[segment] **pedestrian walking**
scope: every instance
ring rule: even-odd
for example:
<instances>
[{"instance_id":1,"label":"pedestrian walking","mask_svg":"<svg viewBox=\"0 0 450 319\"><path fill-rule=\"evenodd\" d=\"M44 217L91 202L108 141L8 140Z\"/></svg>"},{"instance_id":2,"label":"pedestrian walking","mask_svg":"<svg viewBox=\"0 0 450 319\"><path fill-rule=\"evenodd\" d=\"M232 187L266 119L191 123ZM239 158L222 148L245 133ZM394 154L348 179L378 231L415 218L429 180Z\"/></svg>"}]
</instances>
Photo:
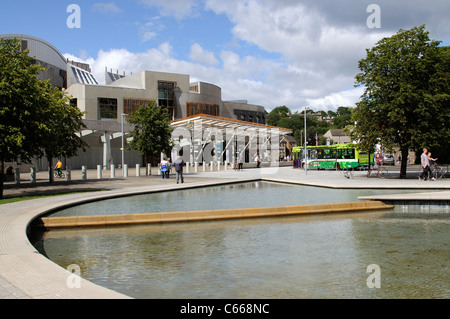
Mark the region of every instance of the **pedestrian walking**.
<instances>
[{"instance_id":1,"label":"pedestrian walking","mask_svg":"<svg viewBox=\"0 0 450 319\"><path fill-rule=\"evenodd\" d=\"M427 154L428 152L427 148L423 148L423 152L421 155L421 160L422 172L419 177L419 179L423 179L425 182L428 178L430 173L430 166L429 159Z\"/></svg>"},{"instance_id":2,"label":"pedestrian walking","mask_svg":"<svg viewBox=\"0 0 450 319\"><path fill-rule=\"evenodd\" d=\"M181 179L181 183L184 183L183 170L184 165L185 167L185 163L181 156L177 156L179 157L175 160L174 164L176 175L176 181L178 185L180 179Z\"/></svg>"},{"instance_id":3,"label":"pedestrian walking","mask_svg":"<svg viewBox=\"0 0 450 319\"><path fill-rule=\"evenodd\" d=\"M162 179L163 179L167 178L168 164L167 160L164 157L160 164L160 169L162 177Z\"/></svg>"},{"instance_id":4,"label":"pedestrian walking","mask_svg":"<svg viewBox=\"0 0 450 319\"><path fill-rule=\"evenodd\" d=\"M238 170L242 171L243 169L243 160L244 162L243 156L244 156L242 151L239 156L238 166Z\"/></svg>"}]
</instances>

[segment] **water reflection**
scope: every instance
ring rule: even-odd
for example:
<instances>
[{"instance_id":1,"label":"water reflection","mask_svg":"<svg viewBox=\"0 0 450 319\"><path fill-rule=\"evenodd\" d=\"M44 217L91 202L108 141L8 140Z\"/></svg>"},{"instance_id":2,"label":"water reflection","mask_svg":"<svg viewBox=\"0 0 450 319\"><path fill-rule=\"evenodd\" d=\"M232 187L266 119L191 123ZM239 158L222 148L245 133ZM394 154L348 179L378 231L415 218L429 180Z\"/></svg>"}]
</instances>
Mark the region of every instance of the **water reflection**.
<instances>
[{"instance_id":1,"label":"water reflection","mask_svg":"<svg viewBox=\"0 0 450 319\"><path fill-rule=\"evenodd\" d=\"M448 228L450 221L449 214L428 214L419 218L400 212L387 211L372 213L344 214L332 216L306 216L248 220L122 227L101 229L53 230L45 234L43 248L50 259L64 267L75 263L81 267L82 276L96 283L137 298L446 298L450 296L448 284L449 278L448 260L450 256ZM366 267L371 264L378 264L381 269L381 289L368 289Z\"/></svg>"},{"instance_id":2,"label":"water reflection","mask_svg":"<svg viewBox=\"0 0 450 319\"><path fill-rule=\"evenodd\" d=\"M51 216L72 216L141 213L215 209L261 207L298 205L331 203L356 201L359 196L366 196L386 193L386 190L350 189L333 189L268 182L247 182L238 184L180 190L156 193L112 199L77 206L57 212ZM414 192L410 190L395 190L396 193Z\"/></svg>"}]
</instances>

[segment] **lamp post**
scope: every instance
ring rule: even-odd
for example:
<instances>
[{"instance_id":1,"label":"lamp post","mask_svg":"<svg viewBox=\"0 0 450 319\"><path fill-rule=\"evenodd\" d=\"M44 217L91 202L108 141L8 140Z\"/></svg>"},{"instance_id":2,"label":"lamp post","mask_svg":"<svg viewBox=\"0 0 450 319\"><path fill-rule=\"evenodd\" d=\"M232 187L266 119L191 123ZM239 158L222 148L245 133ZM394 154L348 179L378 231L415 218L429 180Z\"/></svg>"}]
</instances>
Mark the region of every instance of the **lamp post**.
<instances>
[{"instance_id":1,"label":"lamp post","mask_svg":"<svg viewBox=\"0 0 450 319\"><path fill-rule=\"evenodd\" d=\"M304 153L305 171L305 175L307 175L307 147L306 130L306 113L307 107L305 107L304 116Z\"/></svg>"},{"instance_id":2,"label":"lamp post","mask_svg":"<svg viewBox=\"0 0 450 319\"><path fill-rule=\"evenodd\" d=\"M121 152L122 156L122 173L124 176L124 116L128 116L128 114L121 113L121 124L122 142Z\"/></svg>"}]
</instances>

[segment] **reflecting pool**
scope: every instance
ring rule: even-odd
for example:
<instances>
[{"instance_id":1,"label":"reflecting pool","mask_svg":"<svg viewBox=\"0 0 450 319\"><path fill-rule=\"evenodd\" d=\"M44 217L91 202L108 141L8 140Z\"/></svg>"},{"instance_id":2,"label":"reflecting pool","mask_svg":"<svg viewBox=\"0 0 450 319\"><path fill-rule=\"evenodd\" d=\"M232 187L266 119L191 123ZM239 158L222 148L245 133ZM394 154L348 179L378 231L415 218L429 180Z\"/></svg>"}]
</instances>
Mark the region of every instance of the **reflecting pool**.
<instances>
[{"instance_id":1,"label":"reflecting pool","mask_svg":"<svg viewBox=\"0 0 450 319\"><path fill-rule=\"evenodd\" d=\"M72 264L80 265L82 278L136 298L450 298L448 261L450 256L449 235L450 213L437 209L424 213L419 210L403 208L378 212L312 216L300 216L259 219L103 228L52 230L44 234L37 247L53 261L65 268ZM271 198L265 193L266 206L287 205L299 205L310 199L319 202L353 201L358 196L374 194L372 190L352 190L349 196L339 190L312 188L313 195L306 195L295 186L271 183L251 186L240 185L214 187L228 198L226 205L251 204L257 192L269 188L282 192ZM179 196L195 202L196 209L207 207L222 208L220 202L214 202L215 194L210 190L197 189L170 194L159 194L160 198L174 197L156 204L154 199L138 199L137 211L174 211L177 205L167 206L172 203L182 202ZM376 264L380 269L379 278L380 288L368 288L367 281L372 274L367 271L367 266ZM88 209L92 212L104 213L127 198L121 198L117 203ZM297 192L297 202L293 202L291 192ZM116 210L131 208L130 203ZM137 199L133 195L133 206Z\"/></svg>"},{"instance_id":2,"label":"reflecting pool","mask_svg":"<svg viewBox=\"0 0 450 319\"><path fill-rule=\"evenodd\" d=\"M190 189L153 193L112 199L71 207L52 214L52 216L75 216L142 213L216 209L257 207L286 206L312 204L347 202L357 201L359 196L367 196L381 194L388 192L403 193L418 192L418 190L393 190L389 191L383 190L359 189L334 189L279 183L258 181Z\"/></svg>"}]
</instances>

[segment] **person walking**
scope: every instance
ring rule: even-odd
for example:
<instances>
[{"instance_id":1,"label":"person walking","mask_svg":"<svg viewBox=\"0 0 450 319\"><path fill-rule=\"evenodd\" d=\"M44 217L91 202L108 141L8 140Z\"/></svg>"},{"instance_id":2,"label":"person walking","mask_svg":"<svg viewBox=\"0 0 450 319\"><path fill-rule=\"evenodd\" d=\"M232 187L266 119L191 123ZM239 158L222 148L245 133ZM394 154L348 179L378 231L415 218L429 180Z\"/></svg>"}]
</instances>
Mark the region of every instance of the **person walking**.
<instances>
[{"instance_id":1,"label":"person walking","mask_svg":"<svg viewBox=\"0 0 450 319\"><path fill-rule=\"evenodd\" d=\"M256 154L256 156L255 160L257 164L257 168L261 167L260 166L260 164L261 162L258 154Z\"/></svg>"},{"instance_id":2,"label":"person walking","mask_svg":"<svg viewBox=\"0 0 450 319\"><path fill-rule=\"evenodd\" d=\"M428 151L426 147L425 149L424 147L423 152L421 155L421 160L422 172L420 176L419 175L419 179L423 179L425 181L428 179L430 171L430 166L429 159L427 153Z\"/></svg>"},{"instance_id":3,"label":"person walking","mask_svg":"<svg viewBox=\"0 0 450 319\"><path fill-rule=\"evenodd\" d=\"M238 170L242 171L243 169L243 163L244 161L243 156L244 156L243 152L240 152L239 157L238 166Z\"/></svg>"},{"instance_id":4,"label":"person walking","mask_svg":"<svg viewBox=\"0 0 450 319\"><path fill-rule=\"evenodd\" d=\"M435 170L437 165L436 162L439 159L437 158L432 158L432 154L429 150L428 155L428 159L430 167L430 175L432 175ZM433 181L437 179L436 178L435 176L431 176L431 178ZM432 172L431 167L433 167L433 171Z\"/></svg>"},{"instance_id":5,"label":"person walking","mask_svg":"<svg viewBox=\"0 0 450 319\"><path fill-rule=\"evenodd\" d=\"M167 160L164 157L160 164L160 169L162 177L162 179L167 178L168 164Z\"/></svg>"},{"instance_id":6,"label":"person walking","mask_svg":"<svg viewBox=\"0 0 450 319\"><path fill-rule=\"evenodd\" d=\"M178 185L180 179L181 179L181 183L184 183L183 172L183 166L185 166L185 163L181 156L178 156L174 163L173 163L175 168L176 176L176 181Z\"/></svg>"},{"instance_id":7,"label":"person walking","mask_svg":"<svg viewBox=\"0 0 450 319\"><path fill-rule=\"evenodd\" d=\"M170 175L172 167L171 159L169 157L167 160L167 164L166 179L169 179L170 177Z\"/></svg>"}]
</instances>

